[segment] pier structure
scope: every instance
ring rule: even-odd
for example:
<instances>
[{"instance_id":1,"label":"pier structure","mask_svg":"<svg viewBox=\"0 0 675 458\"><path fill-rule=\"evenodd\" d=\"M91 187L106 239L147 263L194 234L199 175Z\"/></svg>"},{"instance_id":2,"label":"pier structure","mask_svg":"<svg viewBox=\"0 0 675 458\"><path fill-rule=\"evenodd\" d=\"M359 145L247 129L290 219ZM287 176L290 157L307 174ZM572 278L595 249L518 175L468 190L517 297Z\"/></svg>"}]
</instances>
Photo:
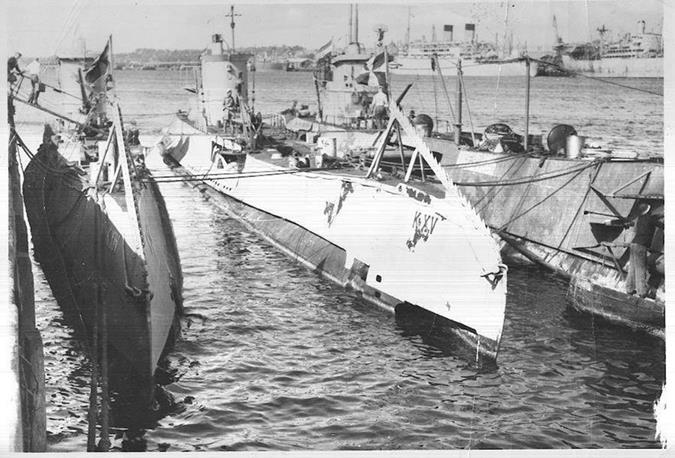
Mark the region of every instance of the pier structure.
<instances>
[{"instance_id":1,"label":"pier structure","mask_svg":"<svg viewBox=\"0 0 675 458\"><path fill-rule=\"evenodd\" d=\"M17 161L17 138L14 132L12 99L8 97L9 124L8 167L8 277L9 307L4 308L2 321L4 328L1 332L8 340L5 350L9 355L9 377L5 395L8 402L5 406L6 443L2 448L2 452L42 452L46 450L46 408L43 342L39 331L36 327L33 277L29 252L27 227L24 216L19 169Z\"/></svg>"}]
</instances>

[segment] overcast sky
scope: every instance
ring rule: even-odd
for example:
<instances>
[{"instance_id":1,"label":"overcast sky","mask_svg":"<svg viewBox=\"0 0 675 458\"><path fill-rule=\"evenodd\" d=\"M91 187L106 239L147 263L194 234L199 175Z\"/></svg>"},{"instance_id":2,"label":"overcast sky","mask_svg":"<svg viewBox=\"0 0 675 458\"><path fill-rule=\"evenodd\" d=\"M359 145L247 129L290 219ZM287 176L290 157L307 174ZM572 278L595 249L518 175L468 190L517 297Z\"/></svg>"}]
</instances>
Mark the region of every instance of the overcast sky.
<instances>
[{"instance_id":1,"label":"overcast sky","mask_svg":"<svg viewBox=\"0 0 675 458\"><path fill-rule=\"evenodd\" d=\"M199 0L192 2L188 0L14 0L4 3L6 25L0 33L7 32L7 51L21 50L25 56L66 54L78 48L84 39L89 50L101 50L108 34L113 34L115 52L128 52L137 48L200 49L207 46L212 32L223 32L226 40L230 40L229 20L225 18L230 4L221 1ZM552 22L553 14L557 17L559 32L565 40L580 41L597 36L596 28L604 24L614 34L634 31L638 29L637 20L645 19L648 30L661 31L664 15L664 3L668 15L675 12L674 2L664 0L616 1L583 0L571 1L531 1L513 0L509 3L507 26L514 36L514 44L527 42L529 49L550 48L554 36ZM340 39L347 34L348 3L322 2L308 3L271 1L237 3L236 46L287 44L316 49L331 38ZM434 3L402 2L359 3L360 41L370 45L374 43L373 27L378 24L385 24L389 31L384 39L396 41L404 39L410 9L411 38L431 37L432 24L440 37L443 24L454 24L456 37L463 32L465 22L477 23L476 31L480 40L494 40L496 34L503 38L507 6L499 1L460 2L447 1Z\"/></svg>"}]
</instances>

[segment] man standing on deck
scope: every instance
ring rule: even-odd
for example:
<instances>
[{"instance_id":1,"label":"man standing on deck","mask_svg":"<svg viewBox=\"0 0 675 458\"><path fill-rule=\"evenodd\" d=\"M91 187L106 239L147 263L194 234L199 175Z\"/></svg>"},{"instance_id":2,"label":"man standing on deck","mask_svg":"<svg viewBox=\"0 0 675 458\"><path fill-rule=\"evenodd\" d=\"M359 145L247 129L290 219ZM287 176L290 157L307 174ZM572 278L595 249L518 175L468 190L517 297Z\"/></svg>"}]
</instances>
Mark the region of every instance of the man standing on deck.
<instances>
[{"instance_id":1,"label":"man standing on deck","mask_svg":"<svg viewBox=\"0 0 675 458\"><path fill-rule=\"evenodd\" d=\"M373 118L378 129L383 129L386 123L388 102L386 94L384 93L382 85L378 86L378 92L374 96L372 102Z\"/></svg>"},{"instance_id":2,"label":"man standing on deck","mask_svg":"<svg viewBox=\"0 0 675 458\"><path fill-rule=\"evenodd\" d=\"M31 79L32 89L31 94L28 102L32 104L37 105L38 98L40 93L40 72L41 68L40 63L38 57L27 66L27 76Z\"/></svg>"},{"instance_id":3,"label":"man standing on deck","mask_svg":"<svg viewBox=\"0 0 675 458\"><path fill-rule=\"evenodd\" d=\"M7 66L7 80L11 84L17 81L16 75L22 73L18 65L18 61L22 54L18 52L8 59Z\"/></svg>"},{"instance_id":4,"label":"man standing on deck","mask_svg":"<svg viewBox=\"0 0 675 458\"><path fill-rule=\"evenodd\" d=\"M652 205L658 205L654 202L651 203L644 202L637 204L640 212L634 222L634 236L629 247L629 253L630 257L628 269L628 273L626 277L626 292L629 294L634 294L642 298L647 297L650 291L649 280L652 273L648 262L648 252L652 247L657 229L663 230L664 226L663 217L663 206L658 206L652 209ZM658 266L653 266L653 270L658 270Z\"/></svg>"},{"instance_id":5,"label":"man standing on deck","mask_svg":"<svg viewBox=\"0 0 675 458\"><path fill-rule=\"evenodd\" d=\"M236 103L232 95L232 90L227 88L225 99L223 103L224 119L223 123L226 130L228 126L233 126L233 121L232 121L236 107Z\"/></svg>"}]
</instances>

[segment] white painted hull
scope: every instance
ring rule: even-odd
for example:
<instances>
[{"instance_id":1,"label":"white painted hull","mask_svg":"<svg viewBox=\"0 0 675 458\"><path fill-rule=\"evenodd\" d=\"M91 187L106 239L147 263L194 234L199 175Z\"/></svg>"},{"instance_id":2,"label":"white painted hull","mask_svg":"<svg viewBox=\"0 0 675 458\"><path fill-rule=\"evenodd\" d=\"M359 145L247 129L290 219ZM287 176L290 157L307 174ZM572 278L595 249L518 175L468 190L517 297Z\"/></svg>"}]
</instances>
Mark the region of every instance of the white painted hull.
<instances>
[{"instance_id":1,"label":"white painted hull","mask_svg":"<svg viewBox=\"0 0 675 458\"><path fill-rule=\"evenodd\" d=\"M210 151L214 136L192 135L165 139L166 151L172 154L172 149L184 149L175 157L191 175L205 176L205 182L218 191L259 212L255 217L260 224L268 224L263 219L276 218L299 226L307 237L320 238L345 253L344 265L326 275L344 286L375 290L374 298L388 296L420 307L473 330L481 342L489 342L489 353L496 353L502 330L504 318L506 287L505 277L493 287L482 275L488 272L497 272L501 264L495 242L486 231L477 231L473 226L475 222L460 218L460 201L455 196L439 199L424 194L426 203L410 196L414 189L402 184L397 187L349 176L318 172L288 173L289 169L276 166L249 154L238 174L232 163L221 168L212 165ZM282 240L273 236L283 250L317 269L316 263L303 257L299 248L304 239ZM363 286L348 283L343 273L353 271L355 264L369 265ZM234 173L227 179L207 179L211 175ZM275 173L267 176L245 176L262 172Z\"/></svg>"},{"instance_id":2,"label":"white painted hull","mask_svg":"<svg viewBox=\"0 0 675 458\"><path fill-rule=\"evenodd\" d=\"M462 67L463 76L495 77L526 76L526 66L524 62L510 62L501 64L495 63L486 63L480 64L463 62ZM405 75L419 75L430 76L436 74L436 71L432 70L430 59L401 57L396 59L396 65L391 66L390 71L392 74ZM439 58L441 69L444 76L455 76L457 73L457 61L453 59L447 59ZM530 72L531 76L535 76L536 72L536 65L530 65Z\"/></svg>"},{"instance_id":3,"label":"white painted hull","mask_svg":"<svg viewBox=\"0 0 675 458\"><path fill-rule=\"evenodd\" d=\"M663 78L664 72L664 60L662 57L652 58L619 58L592 60L577 60L573 59L568 56L563 56L563 65L565 69L590 76L603 77L646 78Z\"/></svg>"}]
</instances>

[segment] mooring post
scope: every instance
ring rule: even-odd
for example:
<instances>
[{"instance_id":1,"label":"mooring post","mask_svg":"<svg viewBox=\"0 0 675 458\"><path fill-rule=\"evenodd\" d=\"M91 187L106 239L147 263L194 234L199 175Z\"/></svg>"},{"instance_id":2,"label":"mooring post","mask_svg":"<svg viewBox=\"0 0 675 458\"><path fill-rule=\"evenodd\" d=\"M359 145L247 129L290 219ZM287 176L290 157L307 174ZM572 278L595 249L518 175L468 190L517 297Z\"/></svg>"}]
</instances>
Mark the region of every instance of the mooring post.
<instances>
[{"instance_id":1,"label":"mooring post","mask_svg":"<svg viewBox=\"0 0 675 458\"><path fill-rule=\"evenodd\" d=\"M9 402L4 406L6 411L3 417L6 421L4 431L6 440L0 448L3 452L44 452L46 448L46 406L43 343L39 331L36 327L35 314L34 286L29 251L27 226L24 217L22 193L21 194L20 160L17 146L23 144L15 130L13 98L7 95L9 132L8 155L8 268L10 293L7 298L12 302L3 311L8 340L7 352L12 368L5 391L8 395Z\"/></svg>"}]
</instances>

